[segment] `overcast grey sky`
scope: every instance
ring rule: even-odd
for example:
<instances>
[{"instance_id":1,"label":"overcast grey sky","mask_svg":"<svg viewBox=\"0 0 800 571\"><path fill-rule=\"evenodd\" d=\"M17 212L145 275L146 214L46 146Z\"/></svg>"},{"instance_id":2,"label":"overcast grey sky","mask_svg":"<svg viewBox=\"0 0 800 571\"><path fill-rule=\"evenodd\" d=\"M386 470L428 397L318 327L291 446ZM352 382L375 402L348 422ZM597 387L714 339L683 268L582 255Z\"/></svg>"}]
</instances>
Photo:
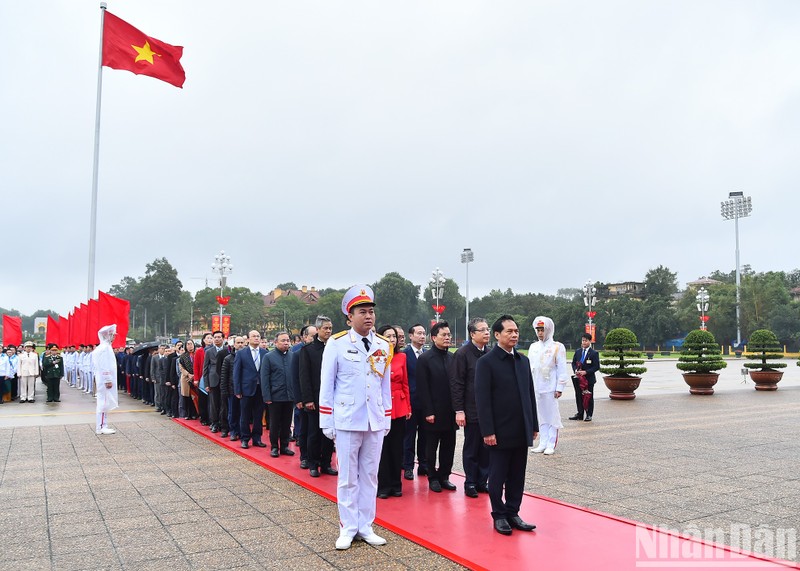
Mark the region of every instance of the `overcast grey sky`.
<instances>
[{"instance_id":1,"label":"overcast grey sky","mask_svg":"<svg viewBox=\"0 0 800 571\"><path fill-rule=\"evenodd\" d=\"M153 37L184 47L185 89L104 67L96 287L106 289L126 275L141 276L146 263L165 255L191 292L203 286L215 254L225 248L236 268L228 283L267 291L283 280L325 288L375 281L390 270L423 284L436 266L463 286L462 248L473 248L469 294L476 297L496 288L549 293L593 281L640 280L648 269L663 264L677 272L681 285L714 269L734 268L734 227L720 217L719 202L738 189L753 197L753 216L740 222L742 261L758 271L800 267L795 251L800 115L800 3L793 1L408 1L244 1L225 3L196 0L111 2L108 10ZM43 307L64 313L86 298L89 216L100 13L98 0L56 0L32 3L4 2L0 8L0 50L4 55L0 89L0 179L4 208L5 253L0 290L0 306L29 313Z\"/></svg>"}]
</instances>

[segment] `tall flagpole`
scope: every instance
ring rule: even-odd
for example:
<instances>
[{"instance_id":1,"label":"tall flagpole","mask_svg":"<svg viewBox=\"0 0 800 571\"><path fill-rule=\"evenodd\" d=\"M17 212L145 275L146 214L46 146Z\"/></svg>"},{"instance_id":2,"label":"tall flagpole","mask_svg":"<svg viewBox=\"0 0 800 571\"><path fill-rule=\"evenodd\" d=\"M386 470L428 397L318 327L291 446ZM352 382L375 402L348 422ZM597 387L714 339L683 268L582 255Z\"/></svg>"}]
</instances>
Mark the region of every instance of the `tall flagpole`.
<instances>
[{"instance_id":1,"label":"tall flagpole","mask_svg":"<svg viewBox=\"0 0 800 571\"><path fill-rule=\"evenodd\" d=\"M95 268L96 246L97 218L98 177L99 163L99 151L102 81L103 38L104 18L107 7L106 2L101 2L100 6L101 12L100 40L98 72L94 148L93 167L91 208L88 277L88 284L87 299L93 299L95 295Z\"/></svg>"}]
</instances>

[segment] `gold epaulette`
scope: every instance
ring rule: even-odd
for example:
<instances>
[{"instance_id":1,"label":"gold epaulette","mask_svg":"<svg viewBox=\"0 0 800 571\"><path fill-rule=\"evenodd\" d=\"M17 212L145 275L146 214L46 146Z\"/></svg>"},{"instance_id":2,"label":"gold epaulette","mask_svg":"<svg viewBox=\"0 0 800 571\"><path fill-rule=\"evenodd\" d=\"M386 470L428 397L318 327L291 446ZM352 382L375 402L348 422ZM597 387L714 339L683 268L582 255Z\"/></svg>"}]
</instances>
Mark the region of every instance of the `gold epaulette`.
<instances>
[{"instance_id":1,"label":"gold epaulette","mask_svg":"<svg viewBox=\"0 0 800 571\"><path fill-rule=\"evenodd\" d=\"M337 339L347 334L348 331L347 330L343 330L343 331L337 333L333 335L333 339Z\"/></svg>"},{"instance_id":2,"label":"gold epaulette","mask_svg":"<svg viewBox=\"0 0 800 571\"><path fill-rule=\"evenodd\" d=\"M388 343L390 343L388 338L387 338L381 334L376 333L375 335L379 338L383 340Z\"/></svg>"}]
</instances>

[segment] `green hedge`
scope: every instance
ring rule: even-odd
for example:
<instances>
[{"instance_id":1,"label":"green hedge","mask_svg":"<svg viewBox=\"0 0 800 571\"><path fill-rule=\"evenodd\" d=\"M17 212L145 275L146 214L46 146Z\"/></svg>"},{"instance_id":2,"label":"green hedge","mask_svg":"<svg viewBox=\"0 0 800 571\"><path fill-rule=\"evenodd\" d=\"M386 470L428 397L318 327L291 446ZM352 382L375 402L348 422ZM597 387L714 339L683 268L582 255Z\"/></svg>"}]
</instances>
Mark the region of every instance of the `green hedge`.
<instances>
[{"instance_id":1,"label":"green hedge","mask_svg":"<svg viewBox=\"0 0 800 571\"><path fill-rule=\"evenodd\" d=\"M786 367L787 363L773 362L784 357L783 349L776 336L772 331L765 329L761 329L753 332L750 336L747 345L748 350L753 351L744 355L748 359L753 359L758 361L747 362L742 365L749 369L758 369L764 371L773 370Z\"/></svg>"},{"instance_id":2,"label":"green hedge","mask_svg":"<svg viewBox=\"0 0 800 571\"><path fill-rule=\"evenodd\" d=\"M720 346L716 342L713 334L706 330L698 330L690 331L686 337L679 357L679 361L676 365L678 369L688 373L708 373L725 368L728 364L722 359Z\"/></svg>"},{"instance_id":3,"label":"green hedge","mask_svg":"<svg viewBox=\"0 0 800 571\"><path fill-rule=\"evenodd\" d=\"M601 354L602 358L600 371L604 374L616 377L633 377L645 373L647 369L641 366L644 362L636 335L631 330L624 328L616 328L608 332Z\"/></svg>"}]
</instances>

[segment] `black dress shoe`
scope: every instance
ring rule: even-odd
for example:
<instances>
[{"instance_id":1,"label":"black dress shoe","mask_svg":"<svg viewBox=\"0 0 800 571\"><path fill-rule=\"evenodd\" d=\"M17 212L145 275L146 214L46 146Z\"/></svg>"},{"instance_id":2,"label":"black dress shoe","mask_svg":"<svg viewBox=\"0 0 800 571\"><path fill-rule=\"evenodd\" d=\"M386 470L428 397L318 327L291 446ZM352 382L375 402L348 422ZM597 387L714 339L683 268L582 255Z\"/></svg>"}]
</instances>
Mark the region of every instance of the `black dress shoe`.
<instances>
[{"instance_id":1,"label":"black dress shoe","mask_svg":"<svg viewBox=\"0 0 800 571\"><path fill-rule=\"evenodd\" d=\"M34 403L36 402L35 399L31 399L26 402L30 403Z\"/></svg>"},{"instance_id":2,"label":"black dress shoe","mask_svg":"<svg viewBox=\"0 0 800 571\"><path fill-rule=\"evenodd\" d=\"M592 416L588 416L583 420L586 422L591 422L592 420Z\"/></svg>"},{"instance_id":3,"label":"black dress shoe","mask_svg":"<svg viewBox=\"0 0 800 571\"><path fill-rule=\"evenodd\" d=\"M401 490L394 490L390 492L390 495L393 497L402 497L403 494Z\"/></svg>"},{"instance_id":4,"label":"black dress shoe","mask_svg":"<svg viewBox=\"0 0 800 571\"><path fill-rule=\"evenodd\" d=\"M475 498L479 497L477 490L474 486L468 486L467 488L466 486L464 492L466 496L471 498Z\"/></svg>"},{"instance_id":5,"label":"black dress shoe","mask_svg":"<svg viewBox=\"0 0 800 571\"><path fill-rule=\"evenodd\" d=\"M418 475L421 476L426 476L428 475L428 471L426 467L420 466L419 465L417 472Z\"/></svg>"},{"instance_id":6,"label":"black dress shoe","mask_svg":"<svg viewBox=\"0 0 800 571\"><path fill-rule=\"evenodd\" d=\"M236 441L240 439L240 436L235 434L230 437L230 441Z\"/></svg>"},{"instance_id":7,"label":"black dress shoe","mask_svg":"<svg viewBox=\"0 0 800 571\"><path fill-rule=\"evenodd\" d=\"M300 463L300 468L303 469L308 469L309 467L309 465L308 460L301 460Z\"/></svg>"},{"instance_id":8,"label":"black dress shoe","mask_svg":"<svg viewBox=\"0 0 800 571\"><path fill-rule=\"evenodd\" d=\"M377 494L377 498L380 499L388 499L389 497L389 493L385 491L379 491Z\"/></svg>"},{"instance_id":9,"label":"black dress shoe","mask_svg":"<svg viewBox=\"0 0 800 571\"><path fill-rule=\"evenodd\" d=\"M229 434L228 432L223 431L221 434L221 438L228 438Z\"/></svg>"},{"instance_id":10,"label":"black dress shoe","mask_svg":"<svg viewBox=\"0 0 800 571\"><path fill-rule=\"evenodd\" d=\"M494 527L495 531L503 535L512 535L512 528L509 523L506 519L498 519L494 521Z\"/></svg>"},{"instance_id":11,"label":"black dress shoe","mask_svg":"<svg viewBox=\"0 0 800 571\"><path fill-rule=\"evenodd\" d=\"M320 476L320 473L318 469L316 468L311 468L310 471L310 476L316 478Z\"/></svg>"},{"instance_id":12,"label":"black dress shoe","mask_svg":"<svg viewBox=\"0 0 800 571\"><path fill-rule=\"evenodd\" d=\"M280 453L287 456L294 456L295 454L296 453L292 450L288 448L284 448L282 449L281 449Z\"/></svg>"},{"instance_id":13,"label":"black dress shoe","mask_svg":"<svg viewBox=\"0 0 800 571\"><path fill-rule=\"evenodd\" d=\"M163 411L159 414L163 415L167 415L167 412L165 411Z\"/></svg>"},{"instance_id":14,"label":"black dress shoe","mask_svg":"<svg viewBox=\"0 0 800 571\"><path fill-rule=\"evenodd\" d=\"M329 466L322 469L322 473L332 476L338 476L338 471L331 467Z\"/></svg>"},{"instance_id":15,"label":"black dress shoe","mask_svg":"<svg viewBox=\"0 0 800 571\"><path fill-rule=\"evenodd\" d=\"M249 447L248 442L246 441L241 441L241 448L246 449L250 448Z\"/></svg>"},{"instance_id":16,"label":"black dress shoe","mask_svg":"<svg viewBox=\"0 0 800 571\"><path fill-rule=\"evenodd\" d=\"M407 480L413 480L414 478L414 474L413 469L408 469L404 470L404 478Z\"/></svg>"},{"instance_id":17,"label":"black dress shoe","mask_svg":"<svg viewBox=\"0 0 800 571\"><path fill-rule=\"evenodd\" d=\"M536 527L536 525L527 523L522 520L519 516L514 516L507 519L508 523L514 528L519 530L528 532L533 531Z\"/></svg>"},{"instance_id":18,"label":"black dress shoe","mask_svg":"<svg viewBox=\"0 0 800 571\"><path fill-rule=\"evenodd\" d=\"M277 448L272 448L270 454L271 457L275 458L279 457L279 449Z\"/></svg>"},{"instance_id":19,"label":"black dress shoe","mask_svg":"<svg viewBox=\"0 0 800 571\"><path fill-rule=\"evenodd\" d=\"M258 447L262 448L266 448L267 446L267 445L260 441L254 441L253 444Z\"/></svg>"},{"instance_id":20,"label":"black dress shoe","mask_svg":"<svg viewBox=\"0 0 800 571\"><path fill-rule=\"evenodd\" d=\"M438 493L442 492L442 488L441 484L437 481L436 480L433 480L429 481L429 489L434 492Z\"/></svg>"},{"instance_id":21,"label":"black dress shoe","mask_svg":"<svg viewBox=\"0 0 800 571\"><path fill-rule=\"evenodd\" d=\"M455 491L457 488L453 483L448 480L445 480L441 482L441 487L446 490L451 491Z\"/></svg>"},{"instance_id":22,"label":"black dress shoe","mask_svg":"<svg viewBox=\"0 0 800 571\"><path fill-rule=\"evenodd\" d=\"M567 418L570 420L582 420L583 416L580 414L576 414Z\"/></svg>"},{"instance_id":23,"label":"black dress shoe","mask_svg":"<svg viewBox=\"0 0 800 571\"><path fill-rule=\"evenodd\" d=\"M489 492L488 484L481 484L476 486L476 490L480 493L484 493L488 494Z\"/></svg>"},{"instance_id":24,"label":"black dress shoe","mask_svg":"<svg viewBox=\"0 0 800 571\"><path fill-rule=\"evenodd\" d=\"M218 433L219 431L219 429L215 426L212 425L210 429L210 432L213 433Z\"/></svg>"}]
</instances>

